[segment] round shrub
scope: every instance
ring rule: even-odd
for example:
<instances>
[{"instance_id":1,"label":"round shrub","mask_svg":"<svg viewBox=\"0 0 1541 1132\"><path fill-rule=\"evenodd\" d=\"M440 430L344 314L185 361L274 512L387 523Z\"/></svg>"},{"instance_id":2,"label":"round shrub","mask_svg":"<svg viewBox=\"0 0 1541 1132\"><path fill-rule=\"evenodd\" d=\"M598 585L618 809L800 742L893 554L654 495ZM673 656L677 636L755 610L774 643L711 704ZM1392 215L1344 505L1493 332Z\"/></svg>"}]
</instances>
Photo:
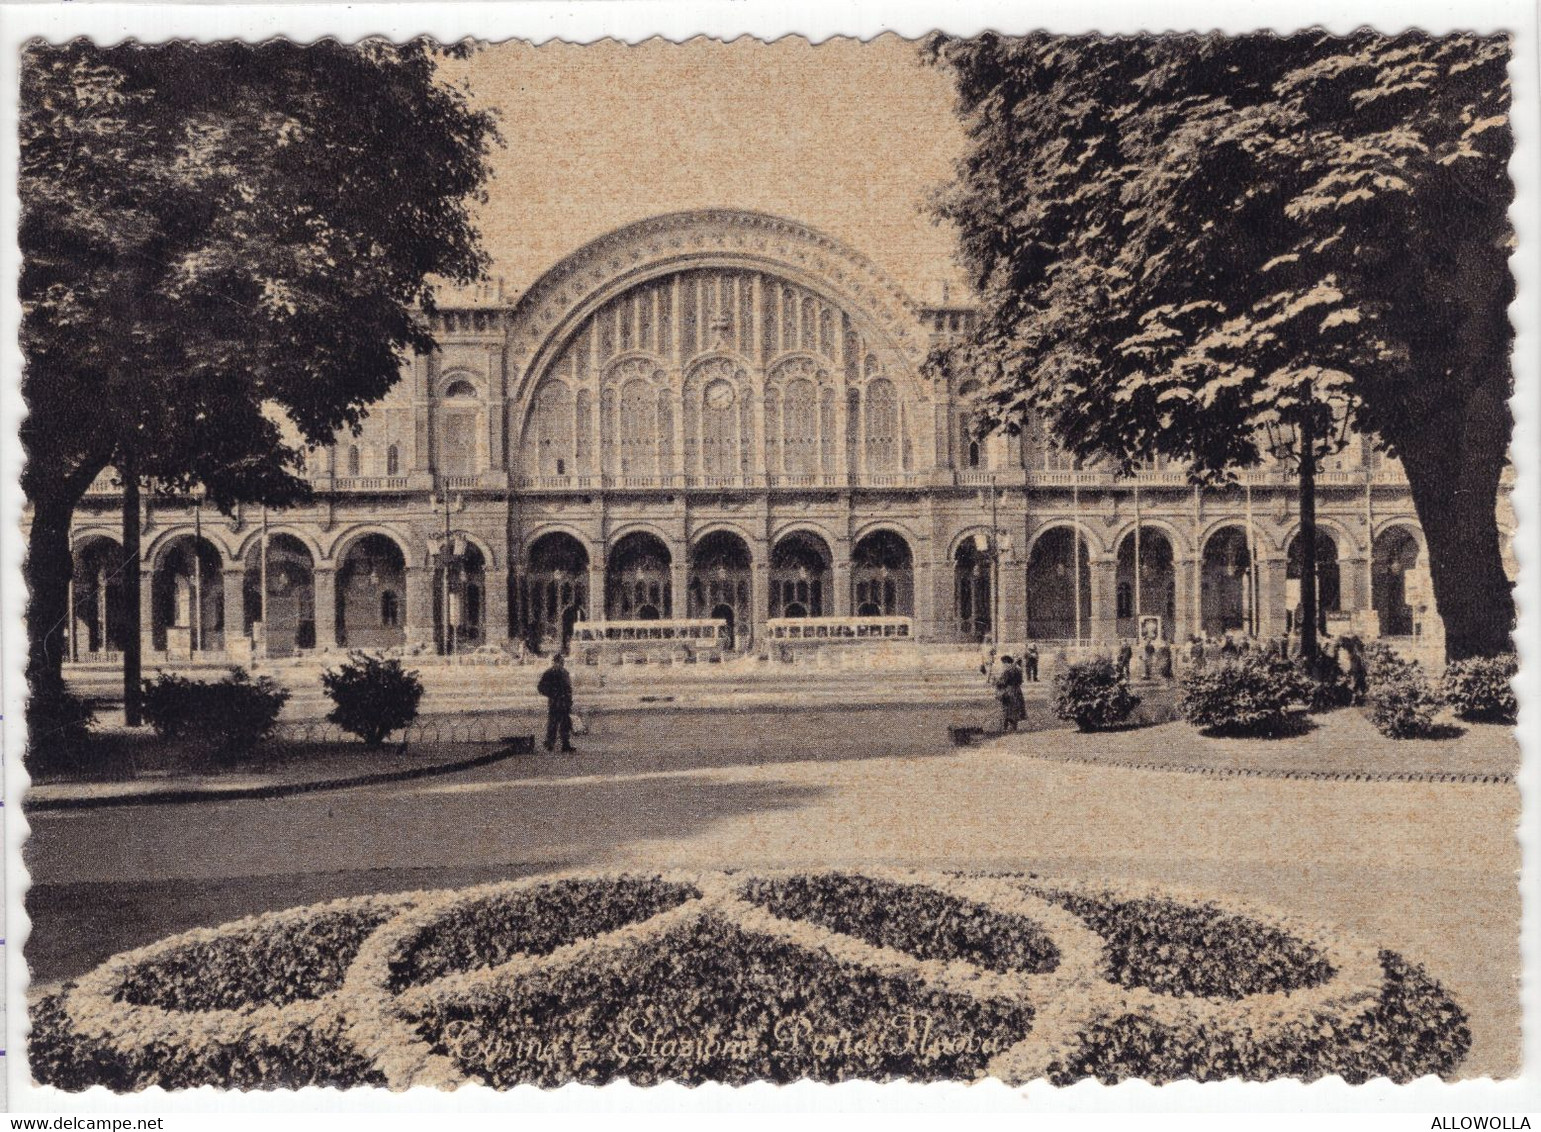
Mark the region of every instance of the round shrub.
<instances>
[{"instance_id":1,"label":"round shrub","mask_svg":"<svg viewBox=\"0 0 1541 1132\"><path fill-rule=\"evenodd\" d=\"M1517 722L1518 703L1511 683L1519 668L1516 654L1509 653L1491 657L1476 657L1453 662L1446 668L1442 683L1443 698L1458 718L1472 722L1513 724Z\"/></svg>"},{"instance_id":2,"label":"round shrub","mask_svg":"<svg viewBox=\"0 0 1541 1132\"><path fill-rule=\"evenodd\" d=\"M239 754L249 751L271 731L290 693L270 678L262 677L254 682L243 668L235 668L219 682L204 682L164 673L144 684L143 710L145 719L163 739L185 738L223 754Z\"/></svg>"},{"instance_id":3,"label":"round shrub","mask_svg":"<svg viewBox=\"0 0 1541 1132\"><path fill-rule=\"evenodd\" d=\"M1183 718L1203 732L1219 735L1250 736L1278 735L1288 730L1299 705L1312 699L1312 682L1292 662L1284 658L1254 653L1223 664L1190 670L1182 680L1178 709Z\"/></svg>"},{"instance_id":4,"label":"round shrub","mask_svg":"<svg viewBox=\"0 0 1541 1132\"><path fill-rule=\"evenodd\" d=\"M1366 714L1378 731L1390 738L1409 738L1426 735L1432 730L1434 716L1441 706L1441 700L1431 687L1420 663L1402 657L1388 646L1378 642L1366 648L1367 688L1365 699Z\"/></svg>"},{"instance_id":5,"label":"round shrub","mask_svg":"<svg viewBox=\"0 0 1541 1132\"><path fill-rule=\"evenodd\" d=\"M1053 707L1058 718L1074 721L1080 731L1093 731L1125 723L1142 700L1130 690L1127 680L1108 657L1099 657L1085 662L1072 664L1053 680Z\"/></svg>"},{"instance_id":6,"label":"round shrub","mask_svg":"<svg viewBox=\"0 0 1541 1132\"><path fill-rule=\"evenodd\" d=\"M1379 732L1390 738L1411 738L1429 734L1433 727L1434 716L1441 706L1441 700L1434 692L1418 666L1413 664L1414 670L1394 673L1369 683L1365 704L1368 717Z\"/></svg>"},{"instance_id":7,"label":"round shrub","mask_svg":"<svg viewBox=\"0 0 1541 1132\"><path fill-rule=\"evenodd\" d=\"M390 733L408 727L417 717L423 689L418 672L404 670L399 659L351 652L348 661L337 669L322 673L323 686L335 705L326 718L344 730L361 738L368 747L379 747Z\"/></svg>"},{"instance_id":8,"label":"round shrub","mask_svg":"<svg viewBox=\"0 0 1541 1132\"><path fill-rule=\"evenodd\" d=\"M29 707L28 720L30 729L27 756L28 770L34 777L79 769L89 762L95 712L89 701L60 687L53 693L36 698Z\"/></svg>"}]
</instances>

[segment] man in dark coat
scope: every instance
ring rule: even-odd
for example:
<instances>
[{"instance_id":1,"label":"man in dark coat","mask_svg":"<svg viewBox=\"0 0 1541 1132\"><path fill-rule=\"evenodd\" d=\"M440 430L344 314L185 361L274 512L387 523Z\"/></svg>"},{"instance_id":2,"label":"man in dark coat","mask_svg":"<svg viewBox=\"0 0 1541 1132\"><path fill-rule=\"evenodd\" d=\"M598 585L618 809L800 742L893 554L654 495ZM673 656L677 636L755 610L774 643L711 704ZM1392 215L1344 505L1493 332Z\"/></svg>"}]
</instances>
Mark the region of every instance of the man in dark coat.
<instances>
[{"instance_id":1,"label":"man in dark coat","mask_svg":"<svg viewBox=\"0 0 1541 1132\"><path fill-rule=\"evenodd\" d=\"M1039 654L1035 644L1029 643L1026 649L1024 658L1025 664L1025 678L1032 682L1039 682Z\"/></svg>"},{"instance_id":2,"label":"man in dark coat","mask_svg":"<svg viewBox=\"0 0 1541 1132\"><path fill-rule=\"evenodd\" d=\"M548 720L544 746L547 752L553 751L559 738L562 753L574 753L571 743L571 713L573 698L571 677L565 668L564 655L558 652L553 658L551 666L541 676L536 690L548 700Z\"/></svg>"},{"instance_id":3,"label":"man in dark coat","mask_svg":"<svg viewBox=\"0 0 1541 1132\"><path fill-rule=\"evenodd\" d=\"M1124 640L1120 644L1116 657L1116 667L1119 675L1127 680L1130 676L1130 669L1132 657L1132 649L1128 641Z\"/></svg>"}]
</instances>

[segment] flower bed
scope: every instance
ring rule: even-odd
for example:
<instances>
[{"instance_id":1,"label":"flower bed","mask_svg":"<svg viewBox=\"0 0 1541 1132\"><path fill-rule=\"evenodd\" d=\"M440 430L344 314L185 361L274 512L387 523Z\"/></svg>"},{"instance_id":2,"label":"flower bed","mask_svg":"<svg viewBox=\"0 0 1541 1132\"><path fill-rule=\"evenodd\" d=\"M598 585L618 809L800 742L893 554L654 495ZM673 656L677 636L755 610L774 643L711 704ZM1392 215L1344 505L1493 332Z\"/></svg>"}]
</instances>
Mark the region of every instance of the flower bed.
<instances>
[{"instance_id":1,"label":"flower bed","mask_svg":"<svg viewBox=\"0 0 1541 1132\"><path fill-rule=\"evenodd\" d=\"M1249 916L1227 913L1211 903L1185 903L1159 898L1121 899L1110 893L1033 888L1035 892L1076 915L1106 942L1106 973L1111 982L1123 987L1144 988L1163 994L1238 999L1255 994L1285 992L1323 984L1335 972L1318 951L1296 937Z\"/></svg>"},{"instance_id":2,"label":"flower bed","mask_svg":"<svg viewBox=\"0 0 1541 1132\"><path fill-rule=\"evenodd\" d=\"M457 905L428 927L392 969L391 989L431 982L447 974L501 964L516 954L545 955L561 946L647 918L699 896L693 887L647 878L628 877L615 879L571 879Z\"/></svg>"},{"instance_id":3,"label":"flower bed","mask_svg":"<svg viewBox=\"0 0 1541 1132\"><path fill-rule=\"evenodd\" d=\"M128 971L117 994L122 1002L182 1011L236 1010L249 1006L281 1006L295 1001L318 998L337 990L364 940L391 914L376 906L323 913L307 919L253 926L247 930L193 941L142 962Z\"/></svg>"},{"instance_id":4,"label":"flower bed","mask_svg":"<svg viewBox=\"0 0 1541 1132\"><path fill-rule=\"evenodd\" d=\"M563 876L445 892L339 901L184 934L108 960L73 987L34 1005L29 1057L38 1080L64 1088L298 1087L307 1084L453 1087L461 1083L665 1082L1003 1078L1014 1083L1031 1080L1316 1077L1337 1072L1352 1080L1454 1073L1471 1042L1463 1012L1427 974L1400 957L1282 915L1210 896L1023 877L864 869L860 873L820 871Z\"/></svg>"},{"instance_id":5,"label":"flower bed","mask_svg":"<svg viewBox=\"0 0 1541 1132\"><path fill-rule=\"evenodd\" d=\"M990 1058L1021 1040L1031 1027L1032 1009L1026 1004L973 998L928 987L920 978L879 972L747 932L709 914L600 963L571 967L500 994L436 1004L419 1020L422 1034L471 1078L502 1088L522 1083L555 1085L572 1080L599 1085L625 1076L636 1084L774 1081L908 1078L916 1081L968 1079L982 1073Z\"/></svg>"},{"instance_id":6,"label":"flower bed","mask_svg":"<svg viewBox=\"0 0 1541 1132\"><path fill-rule=\"evenodd\" d=\"M898 884L858 875L840 873L794 876L783 879L753 878L742 889L743 897L783 918L809 921L883 947L891 947L922 959L966 959L984 969L997 972L1020 971L1039 974L1055 969L1059 953L1041 927L1025 919L1005 915L986 906L923 886Z\"/></svg>"}]
</instances>

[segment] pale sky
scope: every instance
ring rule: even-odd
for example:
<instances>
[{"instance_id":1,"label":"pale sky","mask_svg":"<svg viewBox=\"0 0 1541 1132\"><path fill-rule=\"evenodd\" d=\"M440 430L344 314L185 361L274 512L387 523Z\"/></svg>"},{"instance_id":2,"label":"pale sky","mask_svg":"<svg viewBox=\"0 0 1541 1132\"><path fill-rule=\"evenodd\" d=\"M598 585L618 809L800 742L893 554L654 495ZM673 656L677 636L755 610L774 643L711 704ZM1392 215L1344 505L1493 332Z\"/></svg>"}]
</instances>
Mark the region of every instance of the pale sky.
<instances>
[{"instance_id":1,"label":"pale sky","mask_svg":"<svg viewBox=\"0 0 1541 1132\"><path fill-rule=\"evenodd\" d=\"M469 61L446 64L447 77L469 81L476 103L499 109L507 148L494 155L496 174L481 221L495 274L517 295L556 262L594 237L648 216L698 207L744 208L778 214L823 230L873 260L919 301L936 301L944 278L959 286L952 230L934 225L924 207L930 190L947 179L964 146L947 73L921 64L913 44L890 35L865 44L846 39L814 46L791 37L768 45L746 38L726 44L700 39L681 45L656 40L639 46L506 43L487 48Z\"/></svg>"}]
</instances>

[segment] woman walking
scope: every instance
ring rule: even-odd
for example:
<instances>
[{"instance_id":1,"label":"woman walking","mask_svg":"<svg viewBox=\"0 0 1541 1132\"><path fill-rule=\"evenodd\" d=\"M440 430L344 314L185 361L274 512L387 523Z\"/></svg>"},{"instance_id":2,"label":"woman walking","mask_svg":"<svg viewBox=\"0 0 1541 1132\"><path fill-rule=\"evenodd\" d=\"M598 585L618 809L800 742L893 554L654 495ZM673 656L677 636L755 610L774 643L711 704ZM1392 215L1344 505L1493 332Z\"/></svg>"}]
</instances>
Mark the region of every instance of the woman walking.
<instances>
[{"instance_id":1,"label":"woman walking","mask_svg":"<svg viewBox=\"0 0 1541 1132\"><path fill-rule=\"evenodd\" d=\"M1004 656L1002 660L1002 670L996 681L997 696L1001 705L1002 713L1002 733L1014 733L1025 716L1025 700L1022 689L1023 673L1012 656Z\"/></svg>"}]
</instances>

